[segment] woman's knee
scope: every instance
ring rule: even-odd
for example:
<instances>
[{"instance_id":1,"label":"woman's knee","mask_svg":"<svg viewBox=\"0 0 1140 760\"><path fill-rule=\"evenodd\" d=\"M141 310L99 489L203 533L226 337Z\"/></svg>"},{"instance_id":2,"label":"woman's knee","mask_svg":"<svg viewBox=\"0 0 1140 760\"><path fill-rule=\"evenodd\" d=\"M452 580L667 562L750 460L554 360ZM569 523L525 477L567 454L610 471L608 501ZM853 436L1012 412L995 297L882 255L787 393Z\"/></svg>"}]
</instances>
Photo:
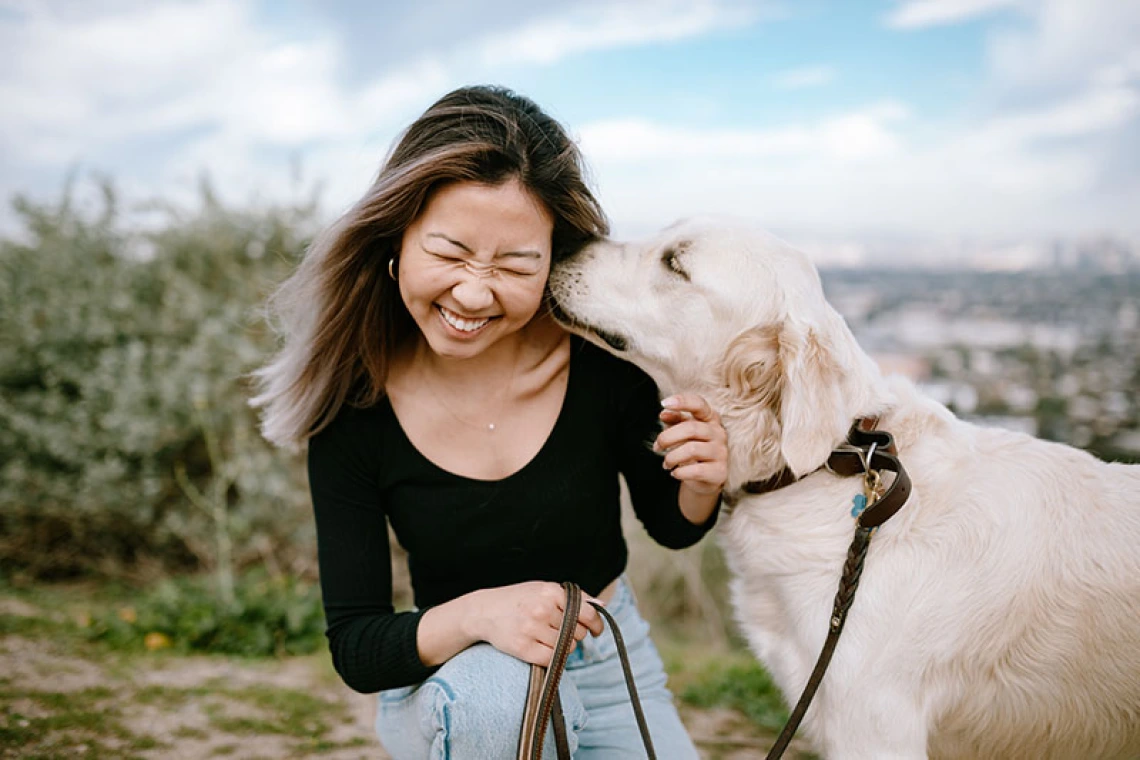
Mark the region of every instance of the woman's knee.
<instances>
[{"instance_id":1,"label":"woman's knee","mask_svg":"<svg viewBox=\"0 0 1140 760\"><path fill-rule=\"evenodd\" d=\"M516 730L521 722L530 670L529 665L484 643L473 646L462 652L443 665L426 683L436 690L434 697L438 712L446 708L451 727L465 734L486 735ZM437 723L444 718L437 714L434 719Z\"/></svg>"},{"instance_id":2,"label":"woman's knee","mask_svg":"<svg viewBox=\"0 0 1140 760\"><path fill-rule=\"evenodd\" d=\"M478 644L455 656L419 686L388 701L381 694L376 728L385 747L397 760L446 757L462 760L466 758L511 756L517 744L530 669L529 665L486 644Z\"/></svg>"}]
</instances>

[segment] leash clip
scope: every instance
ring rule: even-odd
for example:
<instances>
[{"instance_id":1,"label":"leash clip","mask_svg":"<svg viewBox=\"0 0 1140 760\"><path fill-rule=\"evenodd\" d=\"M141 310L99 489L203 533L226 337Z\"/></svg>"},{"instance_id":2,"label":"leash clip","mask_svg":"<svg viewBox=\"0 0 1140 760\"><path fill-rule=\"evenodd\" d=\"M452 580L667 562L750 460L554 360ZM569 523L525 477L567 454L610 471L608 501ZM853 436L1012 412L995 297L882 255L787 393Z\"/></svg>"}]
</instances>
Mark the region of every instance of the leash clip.
<instances>
[{"instance_id":1,"label":"leash clip","mask_svg":"<svg viewBox=\"0 0 1140 760\"><path fill-rule=\"evenodd\" d=\"M875 451L877 447L877 442L872 442L865 453L861 447L855 447L861 461L865 473L869 474L873 471L871 465Z\"/></svg>"}]
</instances>

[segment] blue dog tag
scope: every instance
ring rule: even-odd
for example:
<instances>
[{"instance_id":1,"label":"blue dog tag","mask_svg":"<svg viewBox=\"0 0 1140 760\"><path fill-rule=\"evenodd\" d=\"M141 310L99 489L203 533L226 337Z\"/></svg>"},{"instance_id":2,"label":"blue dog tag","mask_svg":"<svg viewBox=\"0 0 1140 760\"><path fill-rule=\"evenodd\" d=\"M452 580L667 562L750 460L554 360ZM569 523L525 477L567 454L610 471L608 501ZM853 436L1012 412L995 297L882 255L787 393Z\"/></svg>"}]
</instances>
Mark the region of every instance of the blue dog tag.
<instances>
[{"instance_id":1,"label":"blue dog tag","mask_svg":"<svg viewBox=\"0 0 1140 760\"><path fill-rule=\"evenodd\" d=\"M854 497L851 512L851 516L854 518L858 518L866 508L867 504L867 497L862 493L857 493Z\"/></svg>"}]
</instances>

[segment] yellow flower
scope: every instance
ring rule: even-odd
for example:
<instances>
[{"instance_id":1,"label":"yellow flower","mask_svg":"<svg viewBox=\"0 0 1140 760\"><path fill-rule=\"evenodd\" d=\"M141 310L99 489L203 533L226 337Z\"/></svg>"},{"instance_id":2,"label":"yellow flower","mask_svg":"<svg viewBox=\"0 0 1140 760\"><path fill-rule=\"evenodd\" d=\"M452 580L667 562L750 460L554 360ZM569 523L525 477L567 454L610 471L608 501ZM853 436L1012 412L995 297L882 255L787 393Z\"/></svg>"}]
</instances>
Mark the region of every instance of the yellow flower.
<instances>
[{"instance_id":1,"label":"yellow flower","mask_svg":"<svg viewBox=\"0 0 1140 760\"><path fill-rule=\"evenodd\" d=\"M132 624L137 621L137 615L133 607L123 607L118 610L118 617L125 622Z\"/></svg>"},{"instance_id":2,"label":"yellow flower","mask_svg":"<svg viewBox=\"0 0 1140 760\"><path fill-rule=\"evenodd\" d=\"M171 647L173 643L169 636L160 632L153 631L146 634L144 638L144 646L149 652Z\"/></svg>"}]
</instances>

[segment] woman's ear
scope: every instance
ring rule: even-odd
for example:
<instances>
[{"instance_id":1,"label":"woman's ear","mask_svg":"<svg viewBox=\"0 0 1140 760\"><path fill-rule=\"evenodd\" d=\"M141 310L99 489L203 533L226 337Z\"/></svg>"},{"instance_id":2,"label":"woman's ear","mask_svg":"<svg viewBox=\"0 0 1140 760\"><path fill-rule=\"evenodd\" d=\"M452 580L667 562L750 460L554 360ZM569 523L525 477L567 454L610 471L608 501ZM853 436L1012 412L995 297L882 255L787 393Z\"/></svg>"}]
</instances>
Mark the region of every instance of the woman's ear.
<instances>
[{"instance_id":1,"label":"woman's ear","mask_svg":"<svg viewBox=\"0 0 1140 760\"><path fill-rule=\"evenodd\" d=\"M780 408L780 450L786 464L798 478L824 465L837 441L842 439L850 424L843 397L844 387L843 369L821 332L816 327L786 323L779 334L779 358L784 371Z\"/></svg>"}]
</instances>

